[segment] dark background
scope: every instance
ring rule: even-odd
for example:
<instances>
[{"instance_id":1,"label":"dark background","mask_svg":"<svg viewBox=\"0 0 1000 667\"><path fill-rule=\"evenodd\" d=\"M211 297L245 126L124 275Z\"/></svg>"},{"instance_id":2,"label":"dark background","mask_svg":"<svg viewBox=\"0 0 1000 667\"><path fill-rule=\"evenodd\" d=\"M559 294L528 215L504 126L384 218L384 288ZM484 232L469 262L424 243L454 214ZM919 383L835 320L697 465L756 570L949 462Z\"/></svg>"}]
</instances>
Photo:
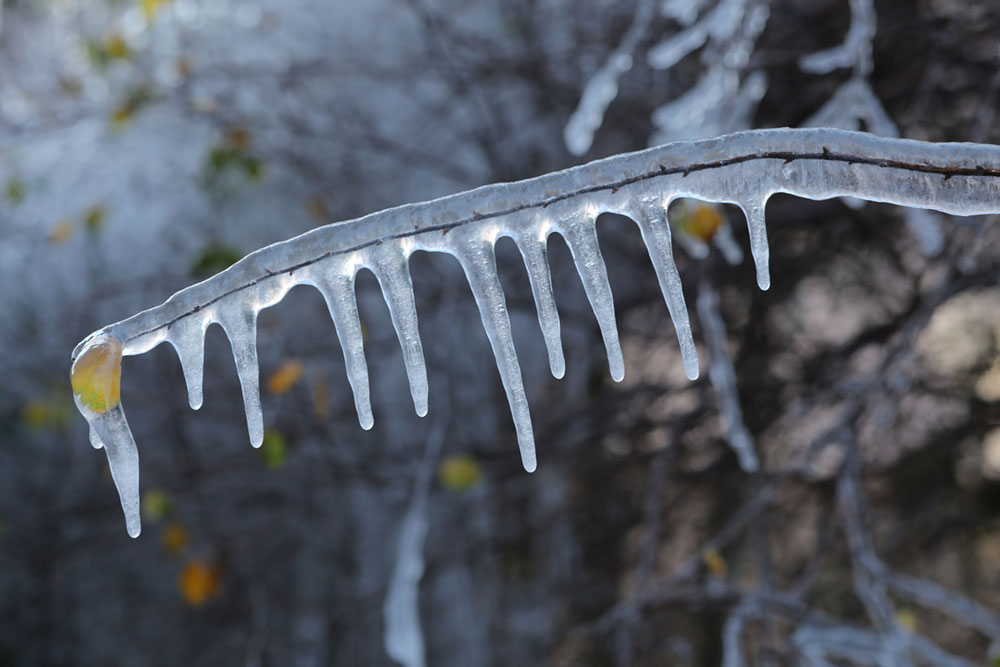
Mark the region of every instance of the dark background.
<instances>
[{"instance_id":1,"label":"dark background","mask_svg":"<svg viewBox=\"0 0 1000 667\"><path fill-rule=\"evenodd\" d=\"M92 450L68 392L69 351L87 333L153 305L259 247L328 222L501 180L519 179L649 145L653 110L690 90L713 66L711 44L663 72L645 64L648 49L683 28L677 19L654 12L587 155L571 156L561 133L587 82L633 23L637 3L605 0L143 1L4 0L0 5L0 491L0 665L123 664L391 664L383 646L383 606L418 469L432 470L419 604L428 665L993 664L1000 651L1000 233L994 217L938 218L944 247L928 257L896 207L772 198L768 210L773 285L766 294L756 288L751 260L730 267L716 251L699 261L676 248L702 362L702 380L686 381L667 312L636 227L609 215L598 224L626 357L626 380L611 382L600 336L564 242L555 236L549 245L567 360L566 379L551 379L526 277L514 245L501 240L497 254L534 419L540 469L530 476L521 469L508 408L471 295L453 259L419 252L411 261L431 384L430 415L414 416L395 336L372 274L357 279L376 421L368 433L358 427L334 330L318 293L301 287L260 317L258 342L268 440L261 452L250 449L229 344L218 328L208 331L204 409L189 411L179 363L166 345L125 361L122 390L141 456L144 531L129 540L103 454ZM999 142L1000 6L991 0L878 0L871 88L904 137L940 141ZM799 126L829 100L852 72L805 73L798 58L842 42L852 17L846 0L774 1L765 29L734 76L765 73L767 89L745 127ZM719 294L745 422L761 460L760 472L745 474L727 445L695 301L708 288ZM745 250L746 230L738 211L722 209ZM437 437L441 456L424 456Z\"/></svg>"}]
</instances>

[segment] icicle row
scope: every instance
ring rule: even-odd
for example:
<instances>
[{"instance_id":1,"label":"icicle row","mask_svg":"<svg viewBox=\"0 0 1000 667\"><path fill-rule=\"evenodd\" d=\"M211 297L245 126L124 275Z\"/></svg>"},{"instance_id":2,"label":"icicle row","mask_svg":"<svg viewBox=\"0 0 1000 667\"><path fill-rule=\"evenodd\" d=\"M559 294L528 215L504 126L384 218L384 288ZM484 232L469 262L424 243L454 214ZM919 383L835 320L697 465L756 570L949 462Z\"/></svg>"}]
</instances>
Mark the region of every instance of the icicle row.
<instances>
[{"instance_id":1,"label":"icicle row","mask_svg":"<svg viewBox=\"0 0 1000 667\"><path fill-rule=\"evenodd\" d=\"M259 310L279 302L294 284L312 284L323 293L342 347L361 427L373 425L368 374L354 289L357 268L370 267L379 280L402 350L415 407L420 415L427 413L427 378L408 263L409 254L416 249L449 253L458 257L473 290L510 405L525 468L533 470L536 464L532 427L503 294L496 271L493 243L501 235L511 236L519 248L528 273L552 373L559 378L565 373L559 321L546 254L546 238L551 231L564 235L603 336L613 379L622 379L624 367L607 270L597 242L595 219L602 210L629 216L638 223L678 336L686 375L697 378L698 362L665 216L665 204L678 196L738 204L746 215L759 286L769 288L769 253L764 214L767 198L778 191L816 200L847 196L932 209L958 215L1000 212L1000 148L967 144L929 144L826 129L747 131L707 141L675 144L609 159L518 183L495 185L421 204L409 205L326 226L251 254L226 271L176 294L165 303L94 333L74 349L74 391L79 409L91 425L91 443L107 450L131 535L138 534L138 457L117 394L117 376L106 368L120 369L120 355L142 354L162 342L172 343L180 359L192 408L201 406L205 330L214 321L221 325L230 339L244 400L251 443L260 446L263 436L256 344L256 320Z\"/></svg>"}]
</instances>

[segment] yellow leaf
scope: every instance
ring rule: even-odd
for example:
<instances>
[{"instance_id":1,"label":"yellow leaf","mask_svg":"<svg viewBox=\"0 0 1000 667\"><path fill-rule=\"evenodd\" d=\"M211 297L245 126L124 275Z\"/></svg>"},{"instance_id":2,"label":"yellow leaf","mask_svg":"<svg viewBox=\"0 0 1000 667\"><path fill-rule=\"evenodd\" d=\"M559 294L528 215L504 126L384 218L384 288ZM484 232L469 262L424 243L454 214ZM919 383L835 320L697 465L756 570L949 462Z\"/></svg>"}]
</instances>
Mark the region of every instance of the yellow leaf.
<instances>
[{"instance_id":1,"label":"yellow leaf","mask_svg":"<svg viewBox=\"0 0 1000 667\"><path fill-rule=\"evenodd\" d=\"M175 555L186 549L190 541L188 532L184 525L176 521L173 521L166 524L163 529L161 536L161 543L164 549L168 554Z\"/></svg>"},{"instance_id":2,"label":"yellow leaf","mask_svg":"<svg viewBox=\"0 0 1000 667\"><path fill-rule=\"evenodd\" d=\"M312 393L314 414L316 418L322 420L327 418L329 414L329 400L330 396L329 385L323 376L317 376L313 382Z\"/></svg>"},{"instance_id":3,"label":"yellow leaf","mask_svg":"<svg viewBox=\"0 0 1000 667\"><path fill-rule=\"evenodd\" d=\"M294 359L288 359L279 368L270 375L267 382L268 389L271 394L278 395L283 394L290 390L302 377L304 372L304 365L300 360Z\"/></svg>"},{"instance_id":4,"label":"yellow leaf","mask_svg":"<svg viewBox=\"0 0 1000 667\"><path fill-rule=\"evenodd\" d=\"M702 559L705 566L716 579L721 579L725 578L728 571L728 567L726 561L719 551L713 548L708 548L702 552Z\"/></svg>"},{"instance_id":5,"label":"yellow leaf","mask_svg":"<svg viewBox=\"0 0 1000 667\"><path fill-rule=\"evenodd\" d=\"M251 139L251 135L248 129L241 127L232 127L226 134L226 139L228 144L237 151L245 151L249 146Z\"/></svg>"},{"instance_id":6,"label":"yellow leaf","mask_svg":"<svg viewBox=\"0 0 1000 667\"><path fill-rule=\"evenodd\" d=\"M724 219L719 209L712 205L700 203L690 213L681 219L681 226L684 231L706 243L712 240L719 229L724 223Z\"/></svg>"},{"instance_id":7,"label":"yellow leaf","mask_svg":"<svg viewBox=\"0 0 1000 667\"><path fill-rule=\"evenodd\" d=\"M22 420L25 425L33 429L60 428L68 422L70 413L64 399L55 396L48 398L37 398L31 400L22 407Z\"/></svg>"},{"instance_id":8,"label":"yellow leaf","mask_svg":"<svg viewBox=\"0 0 1000 667\"><path fill-rule=\"evenodd\" d=\"M109 58L123 60L131 58L131 51L125 39L120 33L114 32L106 36L104 42L104 49Z\"/></svg>"},{"instance_id":9,"label":"yellow leaf","mask_svg":"<svg viewBox=\"0 0 1000 667\"><path fill-rule=\"evenodd\" d=\"M465 492L478 484L481 475L480 466L473 457L466 455L453 455L444 459L439 466L438 475L443 485L450 490L456 492Z\"/></svg>"},{"instance_id":10,"label":"yellow leaf","mask_svg":"<svg viewBox=\"0 0 1000 667\"><path fill-rule=\"evenodd\" d=\"M197 608L201 607L210 599L218 596L221 586L221 573L217 564L207 564L199 560L190 560L179 575L178 584L181 595L190 606Z\"/></svg>"},{"instance_id":11,"label":"yellow leaf","mask_svg":"<svg viewBox=\"0 0 1000 667\"><path fill-rule=\"evenodd\" d=\"M48 235L48 241L56 245L60 245L66 242L71 236L74 230L72 223L69 221L64 219L59 221L53 226Z\"/></svg>"},{"instance_id":12,"label":"yellow leaf","mask_svg":"<svg viewBox=\"0 0 1000 667\"><path fill-rule=\"evenodd\" d=\"M158 10L163 5L170 0L141 0L141 6L146 19L147 23L152 23Z\"/></svg>"},{"instance_id":13,"label":"yellow leaf","mask_svg":"<svg viewBox=\"0 0 1000 667\"><path fill-rule=\"evenodd\" d=\"M896 611L895 619L897 624L911 633L916 633L918 629L918 620L916 615L912 609L903 607Z\"/></svg>"},{"instance_id":14,"label":"yellow leaf","mask_svg":"<svg viewBox=\"0 0 1000 667\"><path fill-rule=\"evenodd\" d=\"M75 361L71 370L71 384L74 395L78 397L81 404L94 413L101 414L114 409L120 402L120 387L122 348L121 343L114 339L106 336L93 339Z\"/></svg>"}]
</instances>

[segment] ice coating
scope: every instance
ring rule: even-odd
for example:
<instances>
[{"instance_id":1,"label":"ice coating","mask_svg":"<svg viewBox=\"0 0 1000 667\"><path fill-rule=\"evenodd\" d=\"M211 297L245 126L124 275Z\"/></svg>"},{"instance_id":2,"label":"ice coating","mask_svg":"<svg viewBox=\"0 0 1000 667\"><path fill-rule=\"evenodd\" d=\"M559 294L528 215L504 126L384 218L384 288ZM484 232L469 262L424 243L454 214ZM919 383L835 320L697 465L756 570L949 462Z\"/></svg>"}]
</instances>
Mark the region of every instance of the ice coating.
<instances>
[{"instance_id":1,"label":"ice coating","mask_svg":"<svg viewBox=\"0 0 1000 667\"><path fill-rule=\"evenodd\" d=\"M725 436L731 448L737 456L742 469L747 472L757 471L759 465L752 437L744 423L734 367L726 345L726 333L725 324L720 311L718 295L708 280L701 282L697 300L697 310L709 351L709 379L714 389L722 416L725 430Z\"/></svg>"},{"instance_id":2,"label":"ice coating","mask_svg":"<svg viewBox=\"0 0 1000 667\"><path fill-rule=\"evenodd\" d=\"M605 63L593 75L584 88L577 108L571 116L564 129L564 140L568 151L575 155L583 155L592 145L594 134L600 127L607 109L618 95L618 79L632 68L633 60L632 52L645 33L653 13L653 0L640 0L632 24L619 45L610 55Z\"/></svg>"},{"instance_id":3,"label":"ice coating","mask_svg":"<svg viewBox=\"0 0 1000 667\"><path fill-rule=\"evenodd\" d=\"M74 349L74 362L104 340L120 341L123 355L141 354L163 342L171 342L182 361L192 406L199 405L204 332L212 321L222 324L231 342L246 407L251 442L261 442L263 425L258 388L255 323L259 310L275 304L296 284L311 284L323 292L342 345L361 426L371 426L368 380L353 288L356 271L368 267L377 275L401 341L417 409L426 408L426 380L407 259L414 250L450 253L458 258L473 288L511 407L525 468L535 468L531 422L493 253L495 239L509 235L518 247L527 267L553 374L565 371L559 336L559 324L545 252L546 237L553 232L565 236L604 335L613 377L623 374L610 289L593 222L603 211L627 215L639 224L677 331L688 377L696 376L697 364L679 277L673 262L670 236L662 212L669 201L681 197L739 205L746 214L760 287L769 286L768 249L764 212L767 198L778 192L817 200L848 196L962 215L1000 213L1000 147L971 144L934 144L823 128L746 131L698 142L679 142L635 153L624 154L520 182L491 185L428 202L406 205L320 228L254 252L216 276L178 292L161 305L95 332ZM110 458L131 535L138 532L138 474L136 448L120 405L100 415L77 403Z\"/></svg>"}]
</instances>

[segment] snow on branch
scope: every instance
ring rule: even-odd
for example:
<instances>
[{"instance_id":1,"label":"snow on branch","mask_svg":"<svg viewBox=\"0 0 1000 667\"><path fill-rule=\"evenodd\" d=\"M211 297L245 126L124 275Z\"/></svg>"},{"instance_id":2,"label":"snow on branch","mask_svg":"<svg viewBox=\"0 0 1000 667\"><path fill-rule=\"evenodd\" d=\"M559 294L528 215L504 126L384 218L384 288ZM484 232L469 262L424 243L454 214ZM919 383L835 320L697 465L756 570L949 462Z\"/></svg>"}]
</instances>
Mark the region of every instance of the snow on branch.
<instances>
[{"instance_id":1,"label":"snow on branch","mask_svg":"<svg viewBox=\"0 0 1000 667\"><path fill-rule=\"evenodd\" d=\"M564 369L558 321L546 253L547 237L554 232L565 238L604 337L612 378L622 380L624 369L611 291L596 234L596 218L606 211L634 219L648 248L675 328L687 377L696 379L699 369L680 277L674 262L666 210L673 199L684 197L738 205L746 216L759 287L769 288L768 247L764 218L766 202L776 192L817 200L846 196L962 215L1000 213L1000 147L970 144L935 144L832 129L750 130L698 142L681 142L612 157L524 181L492 185L422 203L410 204L322 227L254 252L221 273L172 295L165 303L92 333L74 349L72 376L76 405L90 424L92 445L105 448L132 537L139 534L138 454L119 396L121 356L141 354L166 341L174 346L181 361L193 409L201 406L205 332L212 323L220 324L230 339L242 390L251 444L260 446L263 433L256 348L256 319L260 310L276 304L297 284L316 286L325 299L341 342L361 427L372 427L367 371L354 290L356 273L367 267L378 278L400 341L416 411L423 416L428 410L427 380L408 263L414 250L449 253L459 260L480 310L514 420L523 465L529 472L536 468L534 437L504 295L496 270L494 247L499 237L512 237L525 260L554 376L561 377Z\"/></svg>"}]
</instances>

